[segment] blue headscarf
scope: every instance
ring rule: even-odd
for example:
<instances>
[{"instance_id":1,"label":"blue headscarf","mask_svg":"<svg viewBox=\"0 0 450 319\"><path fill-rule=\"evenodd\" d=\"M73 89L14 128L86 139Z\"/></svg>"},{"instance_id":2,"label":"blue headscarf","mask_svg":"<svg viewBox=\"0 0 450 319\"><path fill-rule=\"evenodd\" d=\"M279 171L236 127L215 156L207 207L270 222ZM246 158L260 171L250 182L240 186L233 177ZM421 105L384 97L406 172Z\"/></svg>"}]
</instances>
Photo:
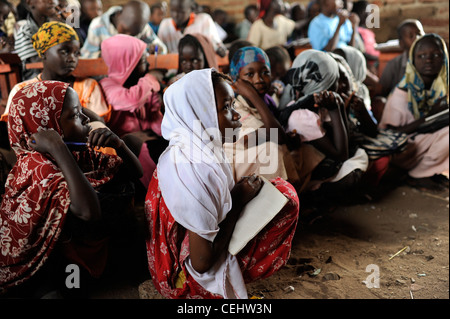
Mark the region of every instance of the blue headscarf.
<instances>
[{"instance_id":1,"label":"blue headscarf","mask_svg":"<svg viewBox=\"0 0 450 319\"><path fill-rule=\"evenodd\" d=\"M256 47L243 47L238 50L233 56L230 65L230 75L234 82L236 81L239 75L240 70L247 65L254 62L261 62L265 64L269 70L271 69L270 65L270 61L265 51L260 48Z\"/></svg>"}]
</instances>

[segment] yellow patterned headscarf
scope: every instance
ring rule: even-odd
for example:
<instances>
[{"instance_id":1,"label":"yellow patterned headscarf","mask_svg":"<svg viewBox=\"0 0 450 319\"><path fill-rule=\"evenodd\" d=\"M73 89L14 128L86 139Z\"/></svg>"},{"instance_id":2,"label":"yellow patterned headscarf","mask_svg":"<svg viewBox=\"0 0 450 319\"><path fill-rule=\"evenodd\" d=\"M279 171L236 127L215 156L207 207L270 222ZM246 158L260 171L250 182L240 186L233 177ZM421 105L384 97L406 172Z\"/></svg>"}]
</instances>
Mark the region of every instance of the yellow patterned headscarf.
<instances>
[{"instance_id":1,"label":"yellow patterned headscarf","mask_svg":"<svg viewBox=\"0 0 450 319\"><path fill-rule=\"evenodd\" d=\"M70 26L61 22L53 21L51 22L47 22L42 25L37 32L37 33L32 36L32 41L34 49L38 52L39 57L43 57L44 53L50 48L58 44L70 41L75 40L79 41L79 38L75 30Z\"/></svg>"},{"instance_id":2,"label":"yellow patterned headscarf","mask_svg":"<svg viewBox=\"0 0 450 319\"><path fill-rule=\"evenodd\" d=\"M409 54L409 58L406 69L405 75L398 85L399 88L404 89L408 91L408 107L416 119L422 117L428 113L435 102L441 97L446 96L448 101L449 75L448 52L444 40L438 34L427 34L415 40L410 49ZM440 44L444 54L444 59L442 67L438 75L431 86L430 90L426 90L422 79L414 65L414 53L417 43L426 37L436 38Z\"/></svg>"}]
</instances>

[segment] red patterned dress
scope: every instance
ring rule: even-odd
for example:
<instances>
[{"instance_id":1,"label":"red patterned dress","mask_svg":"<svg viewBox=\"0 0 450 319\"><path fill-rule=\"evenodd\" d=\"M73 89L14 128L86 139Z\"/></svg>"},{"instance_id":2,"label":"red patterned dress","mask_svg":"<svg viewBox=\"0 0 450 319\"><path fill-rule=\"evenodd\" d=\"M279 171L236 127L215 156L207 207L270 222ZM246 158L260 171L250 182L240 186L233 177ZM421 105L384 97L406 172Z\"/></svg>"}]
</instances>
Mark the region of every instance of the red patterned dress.
<instances>
[{"instance_id":1,"label":"red patterned dress","mask_svg":"<svg viewBox=\"0 0 450 319\"><path fill-rule=\"evenodd\" d=\"M156 169L150 183L145 203L145 211L149 225L150 235L146 242L149 267L153 282L156 288L164 297L172 299L179 298L210 298L220 299L221 295L211 293L198 284L187 271L185 264L186 259L189 255L189 235L185 228L175 221L167 207L162 196ZM246 283L269 277L284 266L289 258L292 240L295 233L299 211L299 200L296 192L292 185L280 178L270 181L289 201L276 217L237 255L242 273Z\"/></svg>"}]
</instances>

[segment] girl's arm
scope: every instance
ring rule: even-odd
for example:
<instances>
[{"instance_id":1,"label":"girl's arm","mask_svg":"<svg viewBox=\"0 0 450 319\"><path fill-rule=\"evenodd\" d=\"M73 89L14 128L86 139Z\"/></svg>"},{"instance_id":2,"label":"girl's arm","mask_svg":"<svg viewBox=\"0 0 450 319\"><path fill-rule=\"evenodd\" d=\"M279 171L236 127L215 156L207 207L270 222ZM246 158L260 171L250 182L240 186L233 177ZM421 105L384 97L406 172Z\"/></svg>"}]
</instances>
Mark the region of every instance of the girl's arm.
<instances>
[{"instance_id":1,"label":"girl's arm","mask_svg":"<svg viewBox=\"0 0 450 319\"><path fill-rule=\"evenodd\" d=\"M390 128L394 129L407 134L411 134L417 131L420 125L424 123L425 123L425 117L427 117L433 115L442 111L449 108L449 106L447 103L447 96L444 96L437 100L435 104L434 104L429 112L424 116L408 124L401 126L396 127L389 125Z\"/></svg>"},{"instance_id":2,"label":"girl's arm","mask_svg":"<svg viewBox=\"0 0 450 319\"><path fill-rule=\"evenodd\" d=\"M349 106L353 111L356 117L361 124L360 128L363 133L368 136L372 137L376 137L378 130L377 124L373 121L366 107L363 99L355 95L350 98Z\"/></svg>"},{"instance_id":3,"label":"girl's arm","mask_svg":"<svg viewBox=\"0 0 450 319\"><path fill-rule=\"evenodd\" d=\"M331 131L327 131L327 134L322 138L309 142L315 147L326 155L337 160L344 161L349 158L348 139L347 131L344 119L342 114L346 112L343 111L344 105L342 99L337 93L326 91L324 91L316 96L316 103L321 107L325 107L328 111L331 118Z\"/></svg>"},{"instance_id":4,"label":"girl's arm","mask_svg":"<svg viewBox=\"0 0 450 319\"><path fill-rule=\"evenodd\" d=\"M257 109L261 117L263 123L263 128L266 128L266 132L267 140L271 140L270 131L271 128L276 128L278 133L278 144L282 144L286 143L287 139L286 134L284 130L281 125L269 109L252 84L247 81L240 79L238 79L235 83L234 87L238 94L242 95L247 101Z\"/></svg>"},{"instance_id":5,"label":"girl's arm","mask_svg":"<svg viewBox=\"0 0 450 319\"><path fill-rule=\"evenodd\" d=\"M50 154L55 160L57 165L61 170L67 182L71 203L69 209L73 215L85 221L94 220L99 219L101 214L100 206L97 195L95 191L77 164L72 154L67 147L58 133L52 129L45 131L41 131L31 135L29 146L34 150L46 154Z\"/></svg>"},{"instance_id":6,"label":"girl's arm","mask_svg":"<svg viewBox=\"0 0 450 319\"><path fill-rule=\"evenodd\" d=\"M88 140L88 145L92 147L111 147L115 149L117 153L122 159L124 163L124 167L126 171L129 178L138 178L142 177L143 173L143 169L141 164L136 156L128 147L122 139L121 139L108 128L104 127L102 128L96 129L90 132Z\"/></svg>"},{"instance_id":7,"label":"girl's arm","mask_svg":"<svg viewBox=\"0 0 450 319\"><path fill-rule=\"evenodd\" d=\"M336 48L339 41L339 37L340 29L345 22L348 14L346 10L341 10L341 11L337 13L337 14L339 18L339 22L335 31L335 32L324 48L321 50L331 52Z\"/></svg>"},{"instance_id":8,"label":"girl's arm","mask_svg":"<svg viewBox=\"0 0 450 319\"><path fill-rule=\"evenodd\" d=\"M253 175L252 176L243 178L240 182L235 185L231 192L232 200L232 208L228 213L225 219L219 225L220 229L213 242L211 242L190 231L189 232L190 256L192 265L197 272L203 273L209 270L220 256L222 254L228 250L229 243L237 221L245 205L257 195L262 186L262 182L260 178Z\"/></svg>"},{"instance_id":9,"label":"girl's arm","mask_svg":"<svg viewBox=\"0 0 450 319\"><path fill-rule=\"evenodd\" d=\"M146 74L144 77L140 78L137 84L129 88L116 86L109 88L107 84L101 82L106 93L108 101L113 107L116 111L128 111L133 112L147 101L150 95L159 92L160 88L160 85L158 81L154 76L150 74Z\"/></svg>"}]
</instances>

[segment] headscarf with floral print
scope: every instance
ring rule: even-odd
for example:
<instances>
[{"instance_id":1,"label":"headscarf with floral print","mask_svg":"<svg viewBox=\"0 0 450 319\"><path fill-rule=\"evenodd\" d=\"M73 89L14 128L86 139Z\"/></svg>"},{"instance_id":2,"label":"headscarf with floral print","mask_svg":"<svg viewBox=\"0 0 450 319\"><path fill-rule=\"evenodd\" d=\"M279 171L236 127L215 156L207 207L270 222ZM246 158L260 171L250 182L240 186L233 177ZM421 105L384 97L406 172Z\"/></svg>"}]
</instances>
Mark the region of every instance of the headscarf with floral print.
<instances>
[{"instance_id":1,"label":"headscarf with floral print","mask_svg":"<svg viewBox=\"0 0 450 319\"><path fill-rule=\"evenodd\" d=\"M63 136L59 121L63 108L64 100L69 84L56 81L40 81L28 85L19 90L13 97L8 118L8 129L10 143L17 157L17 161L8 176L5 186L5 192L0 208L0 292L14 286L18 285L32 277L45 263L60 237L61 231L70 206L70 196L66 179L52 157L33 150L28 144L32 134L44 130L54 130ZM112 178L122 160L116 156L110 156L90 149L85 151L73 152L74 157L79 166L93 187L97 187L106 183Z\"/></svg>"}]
</instances>

